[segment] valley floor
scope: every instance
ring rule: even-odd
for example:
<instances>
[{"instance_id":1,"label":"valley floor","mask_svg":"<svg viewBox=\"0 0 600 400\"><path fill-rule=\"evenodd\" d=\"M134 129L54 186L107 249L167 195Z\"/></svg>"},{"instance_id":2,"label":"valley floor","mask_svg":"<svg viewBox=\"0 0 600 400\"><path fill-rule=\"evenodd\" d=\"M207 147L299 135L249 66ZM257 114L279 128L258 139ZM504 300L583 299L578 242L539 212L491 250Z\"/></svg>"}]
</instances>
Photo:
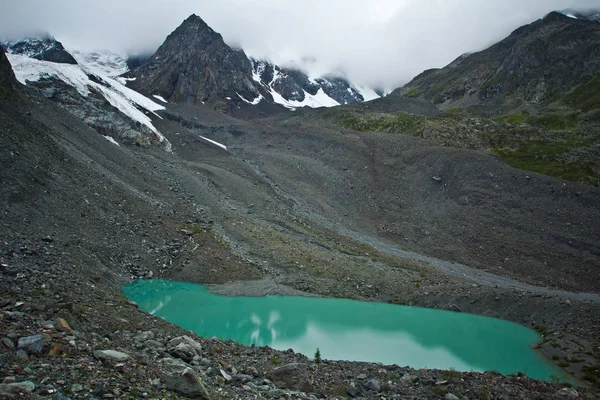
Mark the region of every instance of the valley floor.
<instances>
[{"instance_id":1,"label":"valley floor","mask_svg":"<svg viewBox=\"0 0 600 400\"><path fill-rule=\"evenodd\" d=\"M535 381L523 376L412 369L399 366L329 361L316 363L299 354L238 345L231 342L199 337L144 313L118 293L129 280L149 276L207 284L222 294L302 294L414 305L486 315L518 322L543 334L540 351L590 386L599 384L600 308L598 269L600 234L594 223L600 214L599 190L536 175L529 179L486 154L438 147L412 137L363 134L306 124L291 124L282 117L245 123L212 112L173 107L154 123L173 145L173 155L156 148L117 146L49 102L31 95L34 100L0 108L0 159L1 194L0 287L0 398L172 398L182 395L203 398L390 398L545 399L598 398L598 389ZM227 149L209 143L199 135L227 145Z\"/></svg>"}]
</instances>

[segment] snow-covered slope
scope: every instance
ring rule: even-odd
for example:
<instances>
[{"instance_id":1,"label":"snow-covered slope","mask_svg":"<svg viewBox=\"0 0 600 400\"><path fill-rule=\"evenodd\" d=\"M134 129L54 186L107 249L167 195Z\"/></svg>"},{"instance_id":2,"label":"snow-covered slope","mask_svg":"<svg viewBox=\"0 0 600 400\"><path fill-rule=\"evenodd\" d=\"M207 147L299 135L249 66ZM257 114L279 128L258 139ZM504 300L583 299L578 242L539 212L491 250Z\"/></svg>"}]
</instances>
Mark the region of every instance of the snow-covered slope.
<instances>
[{"instance_id":1,"label":"snow-covered slope","mask_svg":"<svg viewBox=\"0 0 600 400\"><path fill-rule=\"evenodd\" d=\"M131 119L145 126L155 133L166 149L170 151L170 145L166 139L154 126L151 119L147 114L151 113L160 118L155 111L166 109L148 98L126 87L117 77L128 70L125 60L117 55L106 53L94 53L72 52L77 64L63 64L33 59L25 55L15 54L7 54L17 78L21 83L34 82L44 78L53 77L58 79L75 88L82 96L87 97L91 90L101 94L109 103Z\"/></svg>"},{"instance_id":2,"label":"snow-covered slope","mask_svg":"<svg viewBox=\"0 0 600 400\"><path fill-rule=\"evenodd\" d=\"M268 61L250 58L253 69L253 80L268 91L271 95L274 102L282 105L290 109L301 107L330 107L345 104L371 100L381 97L376 91L364 85L353 85L346 78L335 76L328 76L312 78L305 73L295 68L282 68ZM258 104L262 99L261 95L255 99L242 99L251 104Z\"/></svg>"}]
</instances>

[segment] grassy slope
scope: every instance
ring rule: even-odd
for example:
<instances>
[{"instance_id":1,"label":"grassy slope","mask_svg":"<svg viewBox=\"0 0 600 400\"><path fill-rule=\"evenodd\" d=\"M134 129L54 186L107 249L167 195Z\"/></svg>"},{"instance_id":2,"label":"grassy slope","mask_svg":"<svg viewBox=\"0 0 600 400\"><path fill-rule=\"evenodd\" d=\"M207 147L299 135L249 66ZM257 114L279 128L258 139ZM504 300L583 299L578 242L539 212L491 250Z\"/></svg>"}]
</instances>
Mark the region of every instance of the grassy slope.
<instances>
[{"instance_id":1,"label":"grassy slope","mask_svg":"<svg viewBox=\"0 0 600 400\"><path fill-rule=\"evenodd\" d=\"M361 112L341 109L326 113L321 117L345 128L365 132L385 132L399 134L408 134L425 138L446 146L475 149L487 149L513 167L594 186L600 186L600 165L598 161L600 150L600 137L597 133L600 120L599 103L591 95L600 96L590 85L575 90L560 102L580 107L581 111L573 112L558 112L532 115L526 111L489 118L477 116L466 110L453 109L437 116L429 117L399 112L395 113Z\"/></svg>"}]
</instances>

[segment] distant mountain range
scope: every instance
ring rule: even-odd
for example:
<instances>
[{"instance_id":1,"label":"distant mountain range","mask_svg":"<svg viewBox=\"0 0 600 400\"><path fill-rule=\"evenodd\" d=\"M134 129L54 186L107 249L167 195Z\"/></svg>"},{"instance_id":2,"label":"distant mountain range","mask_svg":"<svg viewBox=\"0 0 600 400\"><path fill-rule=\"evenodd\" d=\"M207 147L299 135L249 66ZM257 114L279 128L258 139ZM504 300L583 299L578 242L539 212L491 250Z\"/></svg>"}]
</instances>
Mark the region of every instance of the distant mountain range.
<instances>
[{"instance_id":1,"label":"distant mountain range","mask_svg":"<svg viewBox=\"0 0 600 400\"><path fill-rule=\"evenodd\" d=\"M152 56L131 72L131 76L136 78L131 87L147 95L157 94L169 101L190 103L194 104L227 100L236 106L240 102L255 105L265 102L279 104L292 109L305 106L313 107L330 106L360 102L384 96L384 91L360 86L355 86L344 77L332 75L315 78L311 78L305 73L297 69L280 67L268 61L247 57L243 50L232 48L225 43L221 35L208 26L200 17L193 15L187 19L172 33Z\"/></svg>"}]
</instances>

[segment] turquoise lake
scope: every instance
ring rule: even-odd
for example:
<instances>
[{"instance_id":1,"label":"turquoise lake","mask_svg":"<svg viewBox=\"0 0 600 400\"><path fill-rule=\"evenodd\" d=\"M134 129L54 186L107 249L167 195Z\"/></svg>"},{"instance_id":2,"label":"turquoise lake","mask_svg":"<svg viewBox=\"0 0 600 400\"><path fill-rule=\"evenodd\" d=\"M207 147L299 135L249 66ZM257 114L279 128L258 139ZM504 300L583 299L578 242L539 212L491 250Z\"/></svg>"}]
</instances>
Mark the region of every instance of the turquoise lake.
<instances>
[{"instance_id":1,"label":"turquoise lake","mask_svg":"<svg viewBox=\"0 0 600 400\"><path fill-rule=\"evenodd\" d=\"M232 340L247 345L267 346L282 350L292 349L312 358L318 347L323 359L378 362L416 368L453 369L460 371L477 371L496 370L505 374L522 372L533 378L549 380L551 376L565 378L564 372L530 347L541 339L537 333L520 325L496 319L468 314L413 307L339 299L277 296L259 297L232 297L213 294L206 287L187 283L158 280L140 280L124 287L123 294L137 303L142 310L174 323L203 337L215 337Z\"/></svg>"}]
</instances>

